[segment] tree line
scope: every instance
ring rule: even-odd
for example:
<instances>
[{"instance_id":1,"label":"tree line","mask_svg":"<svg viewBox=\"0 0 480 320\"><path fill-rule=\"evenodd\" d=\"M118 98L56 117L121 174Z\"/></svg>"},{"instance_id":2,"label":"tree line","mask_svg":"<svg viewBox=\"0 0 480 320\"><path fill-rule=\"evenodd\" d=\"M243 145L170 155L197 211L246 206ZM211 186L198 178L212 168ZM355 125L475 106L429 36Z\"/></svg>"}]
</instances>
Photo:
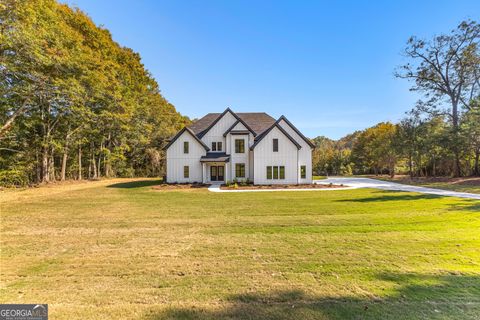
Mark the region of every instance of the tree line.
<instances>
[{"instance_id":1,"label":"tree line","mask_svg":"<svg viewBox=\"0 0 480 320\"><path fill-rule=\"evenodd\" d=\"M317 147L313 156L314 173L331 175L354 174L405 173L411 176L457 176L480 175L479 162L480 158L480 26L476 21L463 21L450 33L437 36L430 40L424 40L413 37L408 40L404 53L409 63L396 68L395 77L411 80L412 84L411 90L421 93L422 97L399 123L380 123L373 127L356 132L336 141L323 137L318 137L313 140Z\"/></svg>"},{"instance_id":2,"label":"tree line","mask_svg":"<svg viewBox=\"0 0 480 320\"><path fill-rule=\"evenodd\" d=\"M163 171L164 157L161 148L165 140L191 121L182 115L161 94L157 83L142 64L139 54L113 41L110 32L106 29L95 25L87 15L78 9L50 0L2 0L0 7L0 185L23 185L60 180L123 176L143 176L158 175Z\"/></svg>"}]
</instances>

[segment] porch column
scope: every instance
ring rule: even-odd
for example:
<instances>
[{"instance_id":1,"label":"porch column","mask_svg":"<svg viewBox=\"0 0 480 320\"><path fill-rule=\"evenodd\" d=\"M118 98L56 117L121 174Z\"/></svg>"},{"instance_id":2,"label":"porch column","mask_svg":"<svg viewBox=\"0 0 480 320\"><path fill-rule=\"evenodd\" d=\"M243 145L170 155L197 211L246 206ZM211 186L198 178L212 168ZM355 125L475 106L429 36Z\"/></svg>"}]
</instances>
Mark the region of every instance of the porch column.
<instances>
[{"instance_id":1,"label":"porch column","mask_svg":"<svg viewBox=\"0 0 480 320\"><path fill-rule=\"evenodd\" d=\"M231 180L230 177L230 170L229 163L227 162L225 162L225 179L224 177L225 184L226 182Z\"/></svg>"},{"instance_id":2,"label":"porch column","mask_svg":"<svg viewBox=\"0 0 480 320\"><path fill-rule=\"evenodd\" d=\"M206 182L205 175L206 177L205 171L206 173L206 165L203 161L202 166L202 183L205 183Z\"/></svg>"}]
</instances>

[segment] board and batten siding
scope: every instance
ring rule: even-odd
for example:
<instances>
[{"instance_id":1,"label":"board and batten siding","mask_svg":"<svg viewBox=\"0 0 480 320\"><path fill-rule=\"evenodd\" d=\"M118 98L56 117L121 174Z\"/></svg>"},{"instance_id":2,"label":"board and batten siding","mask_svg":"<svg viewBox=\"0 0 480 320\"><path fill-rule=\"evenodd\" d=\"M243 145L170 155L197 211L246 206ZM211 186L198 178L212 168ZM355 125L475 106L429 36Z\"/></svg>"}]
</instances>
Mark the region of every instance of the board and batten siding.
<instances>
[{"instance_id":1,"label":"board and batten siding","mask_svg":"<svg viewBox=\"0 0 480 320\"><path fill-rule=\"evenodd\" d=\"M298 154L298 149L276 126L258 143L254 150L253 158L254 168L254 184L297 184L297 178L299 174L299 167L297 166ZM267 166L285 166L285 179L267 179ZM278 139L278 152L273 152L273 140L274 138Z\"/></svg>"},{"instance_id":2,"label":"board and batten siding","mask_svg":"<svg viewBox=\"0 0 480 320\"><path fill-rule=\"evenodd\" d=\"M229 132L226 137L226 149L225 149L227 154L231 154L233 149L234 152L234 145L232 145L232 136ZM239 122L235 126L232 130L247 130L247 129L243 124Z\"/></svg>"},{"instance_id":3,"label":"board and batten siding","mask_svg":"<svg viewBox=\"0 0 480 320\"><path fill-rule=\"evenodd\" d=\"M223 146L222 152L226 152L226 144L225 137L222 135L238 120L229 112L223 115L223 116L201 139L210 149L213 142L222 142Z\"/></svg>"},{"instance_id":4,"label":"board and batten siding","mask_svg":"<svg viewBox=\"0 0 480 320\"><path fill-rule=\"evenodd\" d=\"M230 173L231 180L236 179L240 181L248 179L251 180L250 174L249 151L249 143L251 134L247 134L235 135L228 134L230 143L231 144L230 163L231 163L230 167L231 175ZM243 178L236 177L236 163L241 163L245 164L245 177ZM235 153L235 141L236 139L244 140L244 153Z\"/></svg>"},{"instance_id":5,"label":"board and batten siding","mask_svg":"<svg viewBox=\"0 0 480 320\"><path fill-rule=\"evenodd\" d=\"M278 123L290 136L294 138L295 141L301 145L301 149L298 152L298 184L308 184L312 183L312 149L310 145L299 135L297 133L288 123L282 120ZM306 178L301 180L300 166L306 165Z\"/></svg>"},{"instance_id":6,"label":"board and batten siding","mask_svg":"<svg viewBox=\"0 0 480 320\"><path fill-rule=\"evenodd\" d=\"M202 165L199 159L206 154L206 150L191 134L186 131L166 150L167 166L167 183L185 183L202 182ZM189 154L184 154L183 146L185 141L189 141ZM184 178L184 166L189 166L189 178Z\"/></svg>"}]
</instances>

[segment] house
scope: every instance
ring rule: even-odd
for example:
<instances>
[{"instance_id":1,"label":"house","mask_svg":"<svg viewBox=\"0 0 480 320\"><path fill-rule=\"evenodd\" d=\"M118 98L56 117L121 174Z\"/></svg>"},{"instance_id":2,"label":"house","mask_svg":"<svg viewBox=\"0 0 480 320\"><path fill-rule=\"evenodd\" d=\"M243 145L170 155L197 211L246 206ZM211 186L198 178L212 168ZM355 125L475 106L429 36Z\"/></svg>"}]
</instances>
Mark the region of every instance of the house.
<instances>
[{"instance_id":1,"label":"house","mask_svg":"<svg viewBox=\"0 0 480 320\"><path fill-rule=\"evenodd\" d=\"M228 108L222 113L209 113L189 126L182 129L173 137L165 147L167 163L167 172L166 177L168 183L216 183L247 180L259 185L280 184L312 184L312 151L314 147L313 143L307 138L284 116L276 120L266 113L236 113Z\"/></svg>"}]
</instances>

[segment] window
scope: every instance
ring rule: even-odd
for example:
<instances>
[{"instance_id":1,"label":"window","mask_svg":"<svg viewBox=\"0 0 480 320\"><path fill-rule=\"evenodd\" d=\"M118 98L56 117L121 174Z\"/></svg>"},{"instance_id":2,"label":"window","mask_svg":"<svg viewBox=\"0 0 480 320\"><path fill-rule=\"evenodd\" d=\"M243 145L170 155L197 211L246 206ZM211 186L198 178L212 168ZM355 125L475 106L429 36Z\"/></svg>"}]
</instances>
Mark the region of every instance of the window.
<instances>
[{"instance_id":1,"label":"window","mask_svg":"<svg viewBox=\"0 0 480 320\"><path fill-rule=\"evenodd\" d=\"M268 166L266 167L267 171L267 179L274 179L276 180L281 179L285 179L285 166Z\"/></svg>"},{"instance_id":2,"label":"window","mask_svg":"<svg viewBox=\"0 0 480 320\"><path fill-rule=\"evenodd\" d=\"M273 152L278 152L278 139L274 138L276 139L273 139Z\"/></svg>"},{"instance_id":3,"label":"window","mask_svg":"<svg viewBox=\"0 0 480 320\"><path fill-rule=\"evenodd\" d=\"M183 148L184 152L184 154L188 154L189 152L189 143L190 142L186 141L185 140Z\"/></svg>"},{"instance_id":4,"label":"window","mask_svg":"<svg viewBox=\"0 0 480 320\"><path fill-rule=\"evenodd\" d=\"M235 168L235 176L238 178L244 178L245 176L245 164L241 163L236 163Z\"/></svg>"},{"instance_id":5,"label":"window","mask_svg":"<svg viewBox=\"0 0 480 320\"><path fill-rule=\"evenodd\" d=\"M301 179L306 179L306 166L304 165L302 165L300 169L301 175Z\"/></svg>"},{"instance_id":6,"label":"window","mask_svg":"<svg viewBox=\"0 0 480 320\"><path fill-rule=\"evenodd\" d=\"M212 142L212 151L222 151L222 142Z\"/></svg>"},{"instance_id":7,"label":"window","mask_svg":"<svg viewBox=\"0 0 480 320\"><path fill-rule=\"evenodd\" d=\"M189 178L189 166L184 166L184 178Z\"/></svg>"},{"instance_id":8,"label":"window","mask_svg":"<svg viewBox=\"0 0 480 320\"><path fill-rule=\"evenodd\" d=\"M238 153L244 153L245 151L245 143L244 139L236 139L235 142L235 152Z\"/></svg>"},{"instance_id":9,"label":"window","mask_svg":"<svg viewBox=\"0 0 480 320\"><path fill-rule=\"evenodd\" d=\"M267 166L267 179L272 179L272 168L271 166Z\"/></svg>"}]
</instances>

